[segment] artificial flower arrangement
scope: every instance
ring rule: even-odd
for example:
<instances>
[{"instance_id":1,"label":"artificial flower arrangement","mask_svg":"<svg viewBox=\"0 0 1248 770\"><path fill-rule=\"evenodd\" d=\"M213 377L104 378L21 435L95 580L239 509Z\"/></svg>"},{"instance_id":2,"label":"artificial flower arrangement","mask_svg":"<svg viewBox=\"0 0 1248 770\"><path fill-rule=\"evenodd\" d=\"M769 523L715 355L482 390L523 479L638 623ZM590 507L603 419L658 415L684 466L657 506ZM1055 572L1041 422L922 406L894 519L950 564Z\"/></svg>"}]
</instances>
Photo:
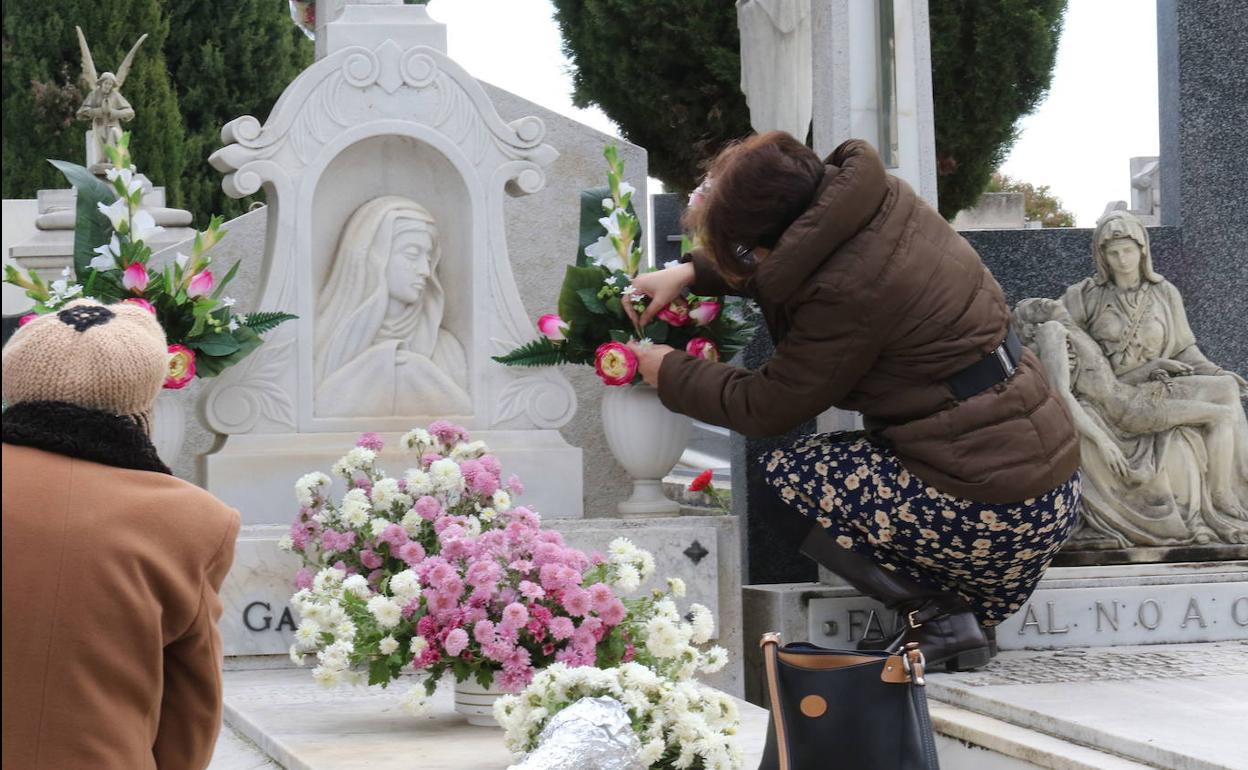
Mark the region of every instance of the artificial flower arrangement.
<instances>
[{"instance_id":1,"label":"artificial flower arrangement","mask_svg":"<svg viewBox=\"0 0 1248 770\"><path fill-rule=\"evenodd\" d=\"M713 632L713 621L709 609L694 603L687 620L682 618L672 597L684 596L685 586L679 579L669 579L669 592L656 591L651 598L631 601L627 620L616 631L634 640L634 656L614 667L576 668L557 663L538 673L522 694L501 698L494 706L495 718L505 731L505 743L517 756L537 749L541 734L552 717L583 698L611 697L622 704L641 745L639 760L648 768L694 768L698 770L734 770L742 764L742 753L735 737L739 728L739 711L730 696L695 681L695 673L719 671L727 661L726 651L717 646L704 653L698 646L706 643ZM612 557L628 559L632 546L627 540L612 543Z\"/></svg>"},{"instance_id":2,"label":"artificial flower arrangement","mask_svg":"<svg viewBox=\"0 0 1248 770\"><path fill-rule=\"evenodd\" d=\"M640 223L632 205L635 189L623 179L624 165L613 145L603 151L608 164L608 186L581 192L580 246L576 263L567 268L558 299L557 313L542 315L536 323L541 337L493 360L513 366L546 366L564 364L593 365L605 385L620 386L638 383L637 358L627 345L630 340L669 345L697 357L715 361L732 357L749 340L753 327L742 319L740 302L693 295L678 299L659 312L657 318L643 329L635 328L623 305L628 301L640 315L648 299L635 293L631 285L645 261Z\"/></svg>"},{"instance_id":3,"label":"artificial flower arrangement","mask_svg":"<svg viewBox=\"0 0 1248 770\"><path fill-rule=\"evenodd\" d=\"M154 313L166 333L170 357L164 388L181 389L195 377L212 377L242 360L262 343L261 335L295 316L277 311L238 315L232 309L236 301L223 293L239 268L238 262L219 279L212 271L209 251L224 235L221 218L213 217L207 229L196 234L190 255L181 254L162 272L151 267L152 250L144 242L163 230L148 211L139 208L145 190L129 153L130 134L125 133L117 144L105 147L114 166L106 172L106 183L78 164L53 161L75 188L77 197L73 272L66 268L59 279L48 284L37 274L6 266L4 281L20 286L35 303L32 313L22 319L23 324L37 315L52 312L79 295L106 303L125 302L136 304Z\"/></svg>"}]
</instances>

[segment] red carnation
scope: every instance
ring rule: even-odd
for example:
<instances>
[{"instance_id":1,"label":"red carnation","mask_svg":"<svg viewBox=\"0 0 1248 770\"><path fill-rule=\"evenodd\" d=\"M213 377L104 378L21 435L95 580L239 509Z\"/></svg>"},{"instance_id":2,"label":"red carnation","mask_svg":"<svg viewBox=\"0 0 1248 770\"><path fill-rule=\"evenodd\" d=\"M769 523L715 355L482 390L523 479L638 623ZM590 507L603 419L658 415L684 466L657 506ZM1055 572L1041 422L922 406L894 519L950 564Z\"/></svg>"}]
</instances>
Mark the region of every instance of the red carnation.
<instances>
[{"instance_id":1,"label":"red carnation","mask_svg":"<svg viewBox=\"0 0 1248 770\"><path fill-rule=\"evenodd\" d=\"M688 491L693 492L701 492L709 486L712 480L713 475L713 471L709 469L699 474L688 486Z\"/></svg>"}]
</instances>

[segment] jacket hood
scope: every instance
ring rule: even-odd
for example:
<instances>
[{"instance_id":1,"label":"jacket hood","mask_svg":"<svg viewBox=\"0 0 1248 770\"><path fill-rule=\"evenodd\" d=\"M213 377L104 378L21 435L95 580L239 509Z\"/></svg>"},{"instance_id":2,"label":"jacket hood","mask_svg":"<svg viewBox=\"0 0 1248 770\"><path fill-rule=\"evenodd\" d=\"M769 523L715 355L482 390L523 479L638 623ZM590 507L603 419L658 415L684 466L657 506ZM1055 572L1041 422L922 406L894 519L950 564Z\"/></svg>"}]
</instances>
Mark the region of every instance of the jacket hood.
<instances>
[{"instance_id":1,"label":"jacket hood","mask_svg":"<svg viewBox=\"0 0 1248 770\"><path fill-rule=\"evenodd\" d=\"M825 173L817 189L813 203L784 233L770 255L761 262L753 278L754 290L772 302L783 302L827 261L829 257L864 228L876 215L888 192L888 178L878 153L864 140L849 140L838 147L825 161Z\"/></svg>"}]
</instances>

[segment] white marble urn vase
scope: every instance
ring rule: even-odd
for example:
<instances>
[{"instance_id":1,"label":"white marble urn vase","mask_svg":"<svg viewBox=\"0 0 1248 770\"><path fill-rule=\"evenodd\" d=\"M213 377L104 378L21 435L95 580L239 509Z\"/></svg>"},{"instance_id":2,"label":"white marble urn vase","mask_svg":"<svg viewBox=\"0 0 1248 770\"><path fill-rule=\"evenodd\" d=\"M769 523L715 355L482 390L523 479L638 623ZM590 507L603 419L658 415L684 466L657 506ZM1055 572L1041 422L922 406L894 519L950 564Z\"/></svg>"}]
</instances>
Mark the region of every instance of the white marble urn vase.
<instances>
[{"instance_id":1,"label":"white marble urn vase","mask_svg":"<svg viewBox=\"0 0 1248 770\"><path fill-rule=\"evenodd\" d=\"M679 504L663 495L662 480L673 468L688 445L692 423L689 417L671 412L661 402L656 389L646 384L605 388L601 408L604 433L611 451L633 480L632 495L618 506L619 515L627 517L666 516L679 514Z\"/></svg>"},{"instance_id":2,"label":"white marble urn vase","mask_svg":"<svg viewBox=\"0 0 1248 770\"><path fill-rule=\"evenodd\" d=\"M505 693L497 689L497 683L492 683L489 688L481 687L473 677L456 683L454 689L454 710L465 717L469 724L484 727L499 727L493 715L494 702Z\"/></svg>"},{"instance_id":3,"label":"white marble urn vase","mask_svg":"<svg viewBox=\"0 0 1248 770\"><path fill-rule=\"evenodd\" d=\"M178 457L185 439L186 425L185 409L186 401L190 396L181 390L173 389L162 389L156 400L152 415L151 438L158 455L165 464L172 466Z\"/></svg>"}]
</instances>

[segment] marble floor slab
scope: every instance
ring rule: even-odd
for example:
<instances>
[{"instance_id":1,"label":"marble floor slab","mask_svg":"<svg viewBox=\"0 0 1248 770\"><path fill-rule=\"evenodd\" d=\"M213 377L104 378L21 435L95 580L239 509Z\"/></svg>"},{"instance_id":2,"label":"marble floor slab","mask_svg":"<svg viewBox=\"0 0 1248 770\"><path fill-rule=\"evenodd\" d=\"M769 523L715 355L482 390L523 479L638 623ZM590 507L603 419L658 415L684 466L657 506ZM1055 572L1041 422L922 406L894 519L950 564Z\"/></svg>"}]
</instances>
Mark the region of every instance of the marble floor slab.
<instances>
[{"instance_id":1,"label":"marble floor slab","mask_svg":"<svg viewBox=\"0 0 1248 770\"><path fill-rule=\"evenodd\" d=\"M929 697L1019 726L1167 770L1248 770L1248 640L1237 642L1048 651L1005 651L983 671L955 674L933 674L928 677Z\"/></svg>"},{"instance_id":2,"label":"marble floor slab","mask_svg":"<svg viewBox=\"0 0 1248 770\"><path fill-rule=\"evenodd\" d=\"M400 711L399 699L406 687L327 690L313 683L307 670L247 670L225 672L225 723L288 770L504 770L513 760L502 741L501 729L473 727L453 711L451 687L443 686L434 697L429 715L414 718ZM765 740L767 712L743 701L737 701L742 713L741 743L746 755L743 768L757 768ZM234 770L233 766L223 765L221 770Z\"/></svg>"}]
</instances>

